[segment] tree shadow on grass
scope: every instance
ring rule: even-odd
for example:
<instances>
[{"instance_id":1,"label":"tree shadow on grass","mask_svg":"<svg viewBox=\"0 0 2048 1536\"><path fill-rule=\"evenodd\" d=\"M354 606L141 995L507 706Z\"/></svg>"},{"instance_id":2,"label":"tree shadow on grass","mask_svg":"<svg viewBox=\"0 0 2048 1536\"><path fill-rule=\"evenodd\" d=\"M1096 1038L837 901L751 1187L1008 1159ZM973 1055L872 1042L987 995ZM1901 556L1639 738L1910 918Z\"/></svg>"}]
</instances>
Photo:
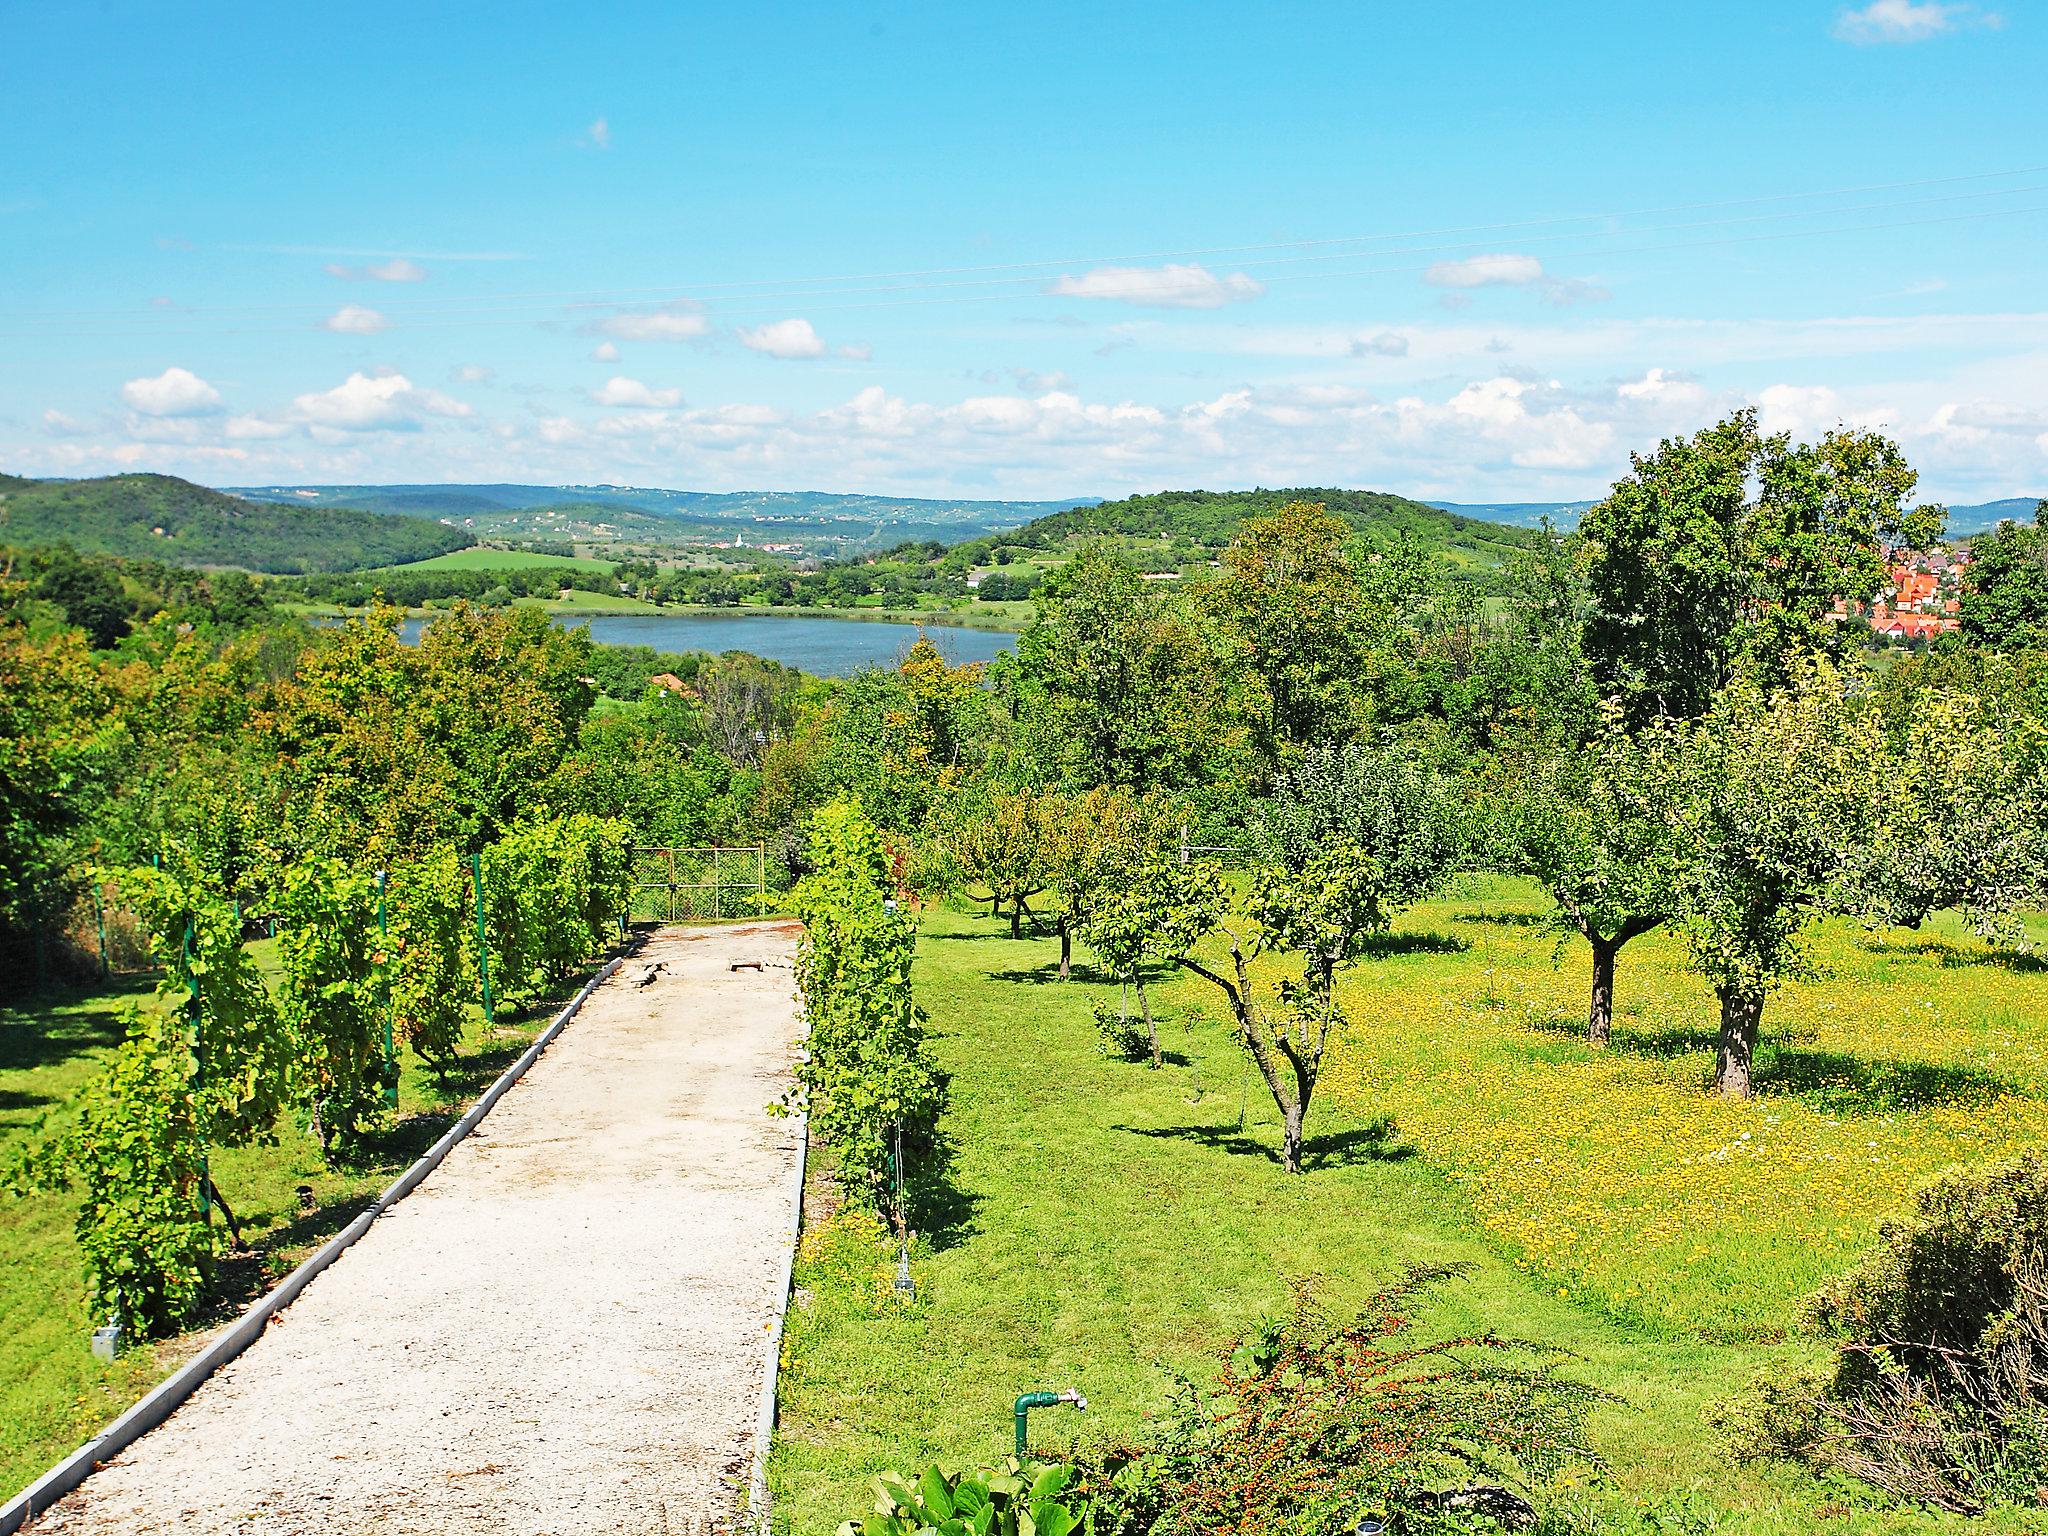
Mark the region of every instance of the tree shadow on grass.
<instances>
[{"instance_id":1,"label":"tree shadow on grass","mask_svg":"<svg viewBox=\"0 0 2048 1536\"><path fill-rule=\"evenodd\" d=\"M2048 972L2048 960L2035 953L1999 948L1967 946L1939 936L1909 933L1901 938L1867 934L1858 940L1858 947L1868 953L1889 958L1930 960L1945 969L1985 966L2000 968L2019 974L2037 974Z\"/></svg>"},{"instance_id":2,"label":"tree shadow on grass","mask_svg":"<svg viewBox=\"0 0 2048 1536\"><path fill-rule=\"evenodd\" d=\"M1793 1026L1773 1034L1767 1017L1756 1055L1753 1084L1758 1096L1790 1096L1826 1113L1865 1116L1944 1106L1977 1107L2008 1097L2038 1098L2037 1092L2020 1083L1972 1067L1861 1056L1807 1046L1813 1032ZM1697 1056L1711 1059L1720 1044L1717 1030L1703 1026L1642 1030L1616 1024L1606 1050L1661 1061ZM1529 1024L1533 1031L1583 1040L1584 1020L1557 1013Z\"/></svg>"},{"instance_id":3,"label":"tree shadow on grass","mask_svg":"<svg viewBox=\"0 0 2048 1536\"><path fill-rule=\"evenodd\" d=\"M1383 1118L1361 1127L1306 1137L1303 1147L1303 1172L1371 1163L1406 1161L1416 1155L1412 1144L1398 1139L1393 1121ZM1270 1141L1226 1125L1171 1126L1150 1128L1119 1125L1112 1128L1137 1136L1187 1141L1235 1155L1256 1157L1278 1166L1283 1158L1275 1127Z\"/></svg>"},{"instance_id":4,"label":"tree shadow on grass","mask_svg":"<svg viewBox=\"0 0 2048 1536\"><path fill-rule=\"evenodd\" d=\"M1519 912L1491 912L1477 910L1453 914L1453 920L1458 922L1517 928L1541 928L1547 926L1549 920L1545 915Z\"/></svg>"},{"instance_id":5,"label":"tree shadow on grass","mask_svg":"<svg viewBox=\"0 0 2048 1536\"><path fill-rule=\"evenodd\" d=\"M1452 954L1468 952L1472 948L1471 941L1459 937L1432 932L1375 935L1365 941L1364 952L1369 956L1382 959L1417 954Z\"/></svg>"},{"instance_id":6,"label":"tree shadow on grass","mask_svg":"<svg viewBox=\"0 0 2048 1536\"><path fill-rule=\"evenodd\" d=\"M59 986L11 997L0 1008L0 1071L23 1071L59 1065L73 1058L120 1044L124 1031L118 1004L145 1001L155 991L153 978L118 979L96 994ZM117 1005L104 1012L80 1010L77 1005L99 995Z\"/></svg>"}]
</instances>

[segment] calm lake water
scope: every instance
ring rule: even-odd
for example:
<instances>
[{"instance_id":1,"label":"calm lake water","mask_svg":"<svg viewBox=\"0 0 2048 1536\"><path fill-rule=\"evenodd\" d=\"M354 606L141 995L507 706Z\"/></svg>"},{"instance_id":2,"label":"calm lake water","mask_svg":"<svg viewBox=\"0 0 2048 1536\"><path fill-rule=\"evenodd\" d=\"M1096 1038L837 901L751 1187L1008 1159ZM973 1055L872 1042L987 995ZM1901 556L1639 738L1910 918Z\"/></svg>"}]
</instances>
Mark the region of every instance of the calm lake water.
<instances>
[{"instance_id":1,"label":"calm lake water","mask_svg":"<svg viewBox=\"0 0 2048 1536\"><path fill-rule=\"evenodd\" d=\"M557 614L556 623L565 628L587 626L595 643L649 647L662 652L743 650L819 676L845 676L866 666L895 664L917 639L919 631L914 625L807 616L756 615L642 614L577 617ZM923 632L952 664L986 660L1014 647L1016 635L933 625ZM406 620L403 632L408 640L416 639L424 621Z\"/></svg>"}]
</instances>

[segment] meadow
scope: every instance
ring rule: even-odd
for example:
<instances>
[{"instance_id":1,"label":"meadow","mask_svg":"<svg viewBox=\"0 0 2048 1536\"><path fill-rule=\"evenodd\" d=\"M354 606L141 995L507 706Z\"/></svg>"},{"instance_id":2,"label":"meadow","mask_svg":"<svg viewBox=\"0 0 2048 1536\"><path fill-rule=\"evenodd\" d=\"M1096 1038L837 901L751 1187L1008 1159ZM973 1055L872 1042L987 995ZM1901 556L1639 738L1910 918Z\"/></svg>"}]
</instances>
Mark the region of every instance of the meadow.
<instances>
[{"instance_id":1,"label":"meadow","mask_svg":"<svg viewBox=\"0 0 2048 1536\"><path fill-rule=\"evenodd\" d=\"M869 1505L868 1477L885 1468L1000 1457L1007 1448L1010 1400L1023 1389L1080 1387L1092 1408L1035 1415L1034 1442L1055 1451L1083 1437L1140 1435L1180 1373L1208 1376L1237 1331L1285 1303L1289 1277L1315 1275L1338 1306L1415 1262L1468 1265L1423 1319L1436 1332L1492 1330L1573 1350L1567 1370L1615 1395L1593 1421L1605 1472L1579 1474L1551 1500L1598 1529L1756 1533L2048 1530L2048 1511L2004 1511L1976 1522L1888 1506L1867 1491L1775 1465L1735 1466L1706 1414L1760 1377L1820 1356L1798 1324L1802 1297L1852 1262L1880 1220L1935 1168L2039 1144L2048 1128L2048 968L1993 952L1945 922L1917 935L1828 924L1813 943L1813 975L1775 996L1765 1018L1759 1098L1745 1105L1710 1098L1712 1000L1667 934L1641 939L1622 953L1614 1043L1600 1051L1580 1040L1588 959L1541 924L1543 897L1527 882L1476 877L1408 913L1343 994L1349 1018L1311 1115L1307 1173L1281 1176L1277 1116L1204 983L1188 977L1158 987L1169 1061L1158 1073L1102 1055L1089 1010L1118 992L1084 968L1060 985L1051 939L1012 941L988 921L937 911L923 922L915 983L950 1090L947 1167L913 1167L916 1300L896 1298L891 1244L874 1219L830 1214L831 1186L818 1167L790 1322L774 1485L793 1532L826 1532Z\"/></svg>"},{"instance_id":2,"label":"meadow","mask_svg":"<svg viewBox=\"0 0 2048 1536\"><path fill-rule=\"evenodd\" d=\"M476 546L409 563L399 568L407 571L528 569L538 567L559 567L581 571L598 572L609 570L615 562L591 558L555 555L526 550L499 549Z\"/></svg>"}]
</instances>

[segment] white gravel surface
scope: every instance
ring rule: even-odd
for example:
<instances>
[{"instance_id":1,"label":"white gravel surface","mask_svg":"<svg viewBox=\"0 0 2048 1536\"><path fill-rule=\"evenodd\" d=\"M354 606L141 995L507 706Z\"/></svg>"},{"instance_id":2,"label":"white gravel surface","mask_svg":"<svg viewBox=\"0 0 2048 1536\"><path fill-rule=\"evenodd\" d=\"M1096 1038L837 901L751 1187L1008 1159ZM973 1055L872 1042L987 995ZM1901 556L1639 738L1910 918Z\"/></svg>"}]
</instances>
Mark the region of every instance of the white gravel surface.
<instances>
[{"instance_id":1,"label":"white gravel surface","mask_svg":"<svg viewBox=\"0 0 2048 1536\"><path fill-rule=\"evenodd\" d=\"M769 1323L793 1222L795 1123L764 1113L785 1085L795 1046L791 926L664 930L588 1000L540 1060L418 1190L384 1216L242 1354L162 1424L31 1527L37 1533L213 1533L502 1533L506 1536L723 1532L735 1528L751 1454ZM655 960L668 968L644 991L635 980ZM733 961L765 960L764 971L730 971Z\"/></svg>"}]
</instances>

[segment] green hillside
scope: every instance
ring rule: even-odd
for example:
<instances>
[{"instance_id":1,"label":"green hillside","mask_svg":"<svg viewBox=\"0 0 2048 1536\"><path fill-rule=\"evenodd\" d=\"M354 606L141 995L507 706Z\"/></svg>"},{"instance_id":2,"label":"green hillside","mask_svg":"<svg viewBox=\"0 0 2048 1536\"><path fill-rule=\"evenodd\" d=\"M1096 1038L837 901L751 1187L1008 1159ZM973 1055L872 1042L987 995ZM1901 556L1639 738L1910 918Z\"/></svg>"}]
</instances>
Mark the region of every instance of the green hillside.
<instances>
[{"instance_id":1,"label":"green hillside","mask_svg":"<svg viewBox=\"0 0 2048 1536\"><path fill-rule=\"evenodd\" d=\"M336 571L413 562L469 546L472 535L425 519L386 516L340 507L305 508L249 501L163 474L130 474L92 479L40 481L0 476L0 540L19 546L71 545L81 551L192 566L227 567L278 573Z\"/></svg>"},{"instance_id":2,"label":"green hillside","mask_svg":"<svg viewBox=\"0 0 2048 1536\"><path fill-rule=\"evenodd\" d=\"M1055 551L1075 542L1100 537L1153 541L1186 555L1217 550L1226 545L1245 519L1296 501L1320 502L1376 546L1391 547L1405 537L1419 550L1444 556L1463 569L1491 568L1539 541L1540 533L1458 515L1391 493L1323 488L1295 488L1216 492L1197 490L1163 492L1055 512L1010 532L990 536L966 551L974 556L1002 547Z\"/></svg>"}]
</instances>

